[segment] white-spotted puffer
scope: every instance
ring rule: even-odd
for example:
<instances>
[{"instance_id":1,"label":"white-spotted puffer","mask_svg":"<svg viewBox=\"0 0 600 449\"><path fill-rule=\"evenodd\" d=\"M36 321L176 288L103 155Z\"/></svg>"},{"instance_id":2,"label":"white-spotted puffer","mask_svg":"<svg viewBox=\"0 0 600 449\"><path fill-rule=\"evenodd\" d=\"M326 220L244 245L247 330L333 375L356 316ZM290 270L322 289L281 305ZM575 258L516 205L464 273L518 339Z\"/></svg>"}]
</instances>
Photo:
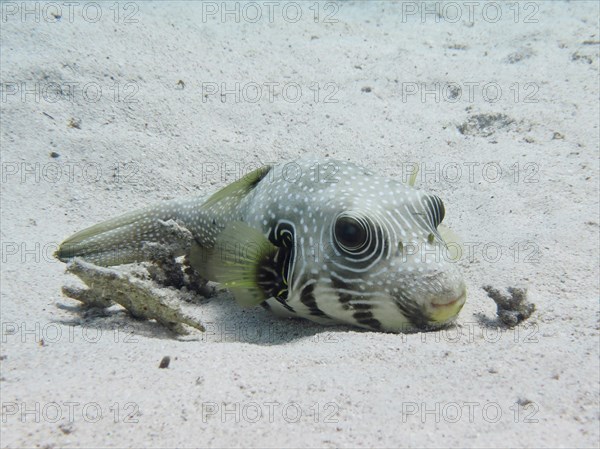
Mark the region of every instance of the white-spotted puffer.
<instances>
[{"instance_id":1,"label":"white-spotted puffer","mask_svg":"<svg viewBox=\"0 0 600 449\"><path fill-rule=\"evenodd\" d=\"M229 288L241 305L261 305L281 315L306 318L321 323L344 323L374 330L397 332L436 328L451 322L458 314L466 299L466 287L457 266L447 255L446 244L438 231L445 212L441 199L394 180L378 176L350 162L314 158L268 166L257 170L210 196L167 201L109 220L77 233L62 243L56 255L64 262L76 256L103 266L140 262L146 257L143 248L146 242L165 242L168 238L163 221L172 219L191 231L194 241L188 255L191 263L205 279L220 282Z\"/></svg>"}]
</instances>

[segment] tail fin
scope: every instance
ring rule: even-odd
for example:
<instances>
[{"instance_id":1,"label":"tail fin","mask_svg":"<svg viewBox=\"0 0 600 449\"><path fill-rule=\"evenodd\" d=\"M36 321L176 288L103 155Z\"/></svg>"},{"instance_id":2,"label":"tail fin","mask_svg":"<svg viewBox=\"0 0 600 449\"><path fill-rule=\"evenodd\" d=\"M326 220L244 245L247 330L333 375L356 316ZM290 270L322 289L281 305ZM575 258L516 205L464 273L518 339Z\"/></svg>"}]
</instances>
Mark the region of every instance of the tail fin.
<instances>
[{"instance_id":1,"label":"tail fin","mask_svg":"<svg viewBox=\"0 0 600 449\"><path fill-rule=\"evenodd\" d=\"M80 257L87 261L103 266L108 266L124 264L148 260L150 254L146 247L145 242L159 242L168 241L172 234L172 228L165 225L165 221L177 218L176 201L164 201L164 202L125 214L93 226L76 233L64 241L54 255L62 261L66 262L75 257Z\"/></svg>"},{"instance_id":2,"label":"tail fin","mask_svg":"<svg viewBox=\"0 0 600 449\"><path fill-rule=\"evenodd\" d=\"M220 211L233 209L267 174L272 167L264 166L252 172L209 197L201 196L178 200L178 199L167 201L114 218L78 232L63 242L55 254L56 257L65 262L77 256L101 266L109 266L149 260L154 253L148 250L147 242L158 242L172 244L183 254L185 249L179 247L182 240L190 243L189 231L194 231L194 219L187 223L188 233L183 237L181 229L175 229L164 221L171 220L179 220L185 227L191 210L198 214L201 209L210 213L210 209L215 207Z\"/></svg>"}]
</instances>

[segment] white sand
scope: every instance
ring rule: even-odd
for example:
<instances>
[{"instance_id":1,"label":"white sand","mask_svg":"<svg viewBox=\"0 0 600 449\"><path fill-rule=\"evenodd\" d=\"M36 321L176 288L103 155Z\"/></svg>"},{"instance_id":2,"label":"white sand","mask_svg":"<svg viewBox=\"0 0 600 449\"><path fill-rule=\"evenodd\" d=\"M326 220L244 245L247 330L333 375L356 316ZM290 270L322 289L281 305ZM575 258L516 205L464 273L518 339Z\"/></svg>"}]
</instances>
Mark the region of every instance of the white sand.
<instances>
[{"instance_id":1,"label":"white sand","mask_svg":"<svg viewBox=\"0 0 600 449\"><path fill-rule=\"evenodd\" d=\"M113 3L102 3L98 22L94 5L62 6L62 18L54 24L53 6L32 2L26 15L20 2L1 3L2 150L2 372L2 447L320 447L447 447L599 447L598 222L599 91L598 86L598 4L591 2L532 2L501 6L502 19L494 23L494 4L439 6L444 18L420 14L437 4L343 2L337 12L321 3L316 23L312 3L301 3L302 18L294 24L295 6L277 2L270 22L268 5L258 2L263 17L251 24L257 10L241 4L241 17L210 15L222 2L202 4L120 2L117 21ZM442 178L418 179L418 185L439 194L446 202L448 224L467 242L481 244L471 257L461 261L470 296L454 330L403 336L324 327L304 321L280 321L262 309L241 310L228 294L185 308L210 326L208 332L178 340L155 324L135 321L123 313L83 318L60 288L75 281L51 255L57 243L75 231L109 217L163 199L211 191L237 177L220 169L291 159L308 152L356 161L378 172L401 179L407 162L425 164ZM538 310L516 330L500 332L484 319L495 320L495 306L480 286L526 286ZM504 114L491 130L462 135L457 128L476 114ZM222 84L231 91L239 83L239 102L234 94L202 96ZM263 87L262 98L255 102L254 82ZM166 354L172 359L167 370L157 367ZM450 81L464 90L452 99ZM420 94L439 86L439 98ZM277 83L271 101L265 83ZM503 175L493 183L497 165ZM299 85L301 98L291 103ZM457 181L455 167L464 169Z\"/></svg>"}]
</instances>

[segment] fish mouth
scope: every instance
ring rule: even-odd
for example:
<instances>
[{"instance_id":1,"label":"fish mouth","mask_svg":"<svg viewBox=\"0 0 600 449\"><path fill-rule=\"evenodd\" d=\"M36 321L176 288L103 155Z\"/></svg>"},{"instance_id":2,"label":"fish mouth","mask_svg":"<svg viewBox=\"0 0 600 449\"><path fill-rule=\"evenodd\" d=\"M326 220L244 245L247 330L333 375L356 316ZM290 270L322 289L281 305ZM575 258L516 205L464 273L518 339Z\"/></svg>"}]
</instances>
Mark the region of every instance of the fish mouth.
<instances>
[{"instance_id":1,"label":"fish mouth","mask_svg":"<svg viewBox=\"0 0 600 449\"><path fill-rule=\"evenodd\" d=\"M435 322L441 322L446 321L456 316L460 311L466 300L467 293L464 287L461 293L458 297L444 299L438 299L430 303L432 308L431 317Z\"/></svg>"},{"instance_id":2,"label":"fish mouth","mask_svg":"<svg viewBox=\"0 0 600 449\"><path fill-rule=\"evenodd\" d=\"M435 301L431 303L432 307L437 308L449 307L454 305L458 303L458 302L462 300L463 302L466 298L466 293L463 293L461 296L444 303L435 302Z\"/></svg>"}]
</instances>

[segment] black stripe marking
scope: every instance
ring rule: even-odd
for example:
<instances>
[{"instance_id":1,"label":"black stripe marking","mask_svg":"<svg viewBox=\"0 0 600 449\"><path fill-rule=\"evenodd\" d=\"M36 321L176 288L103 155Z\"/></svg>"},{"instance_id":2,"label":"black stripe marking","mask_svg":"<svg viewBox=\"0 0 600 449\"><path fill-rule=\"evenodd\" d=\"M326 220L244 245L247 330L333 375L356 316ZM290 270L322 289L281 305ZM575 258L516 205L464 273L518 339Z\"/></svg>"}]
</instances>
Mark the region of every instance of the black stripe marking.
<instances>
[{"instance_id":1,"label":"black stripe marking","mask_svg":"<svg viewBox=\"0 0 600 449\"><path fill-rule=\"evenodd\" d=\"M374 318L373 313L369 311L365 312L356 312L353 316L359 324L367 326L376 330L381 330L381 322L375 318Z\"/></svg>"},{"instance_id":2,"label":"black stripe marking","mask_svg":"<svg viewBox=\"0 0 600 449\"><path fill-rule=\"evenodd\" d=\"M409 299L402 295L395 297L395 303L402 313L414 327L420 328L422 329L427 328L431 320L415 302Z\"/></svg>"},{"instance_id":3,"label":"black stripe marking","mask_svg":"<svg viewBox=\"0 0 600 449\"><path fill-rule=\"evenodd\" d=\"M309 284L304 287L301 292L300 297L300 301L310 310L310 314L314 316L325 317L329 317L318 307L314 293L314 284Z\"/></svg>"},{"instance_id":4,"label":"black stripe marking","mask_svg":"<svg viewBox=\"0 0 600 449\"><path fill-rule=\"evenodd\" d=\"M278 301L285 309L294 314L296 314L295 310L284 301L277 298L272 298ZM268 303L268 299L267 301L263 301L260 305L265 309L271 311L272 311L272 306Z\"/></svg>"},{"instance_id":5,"label":"black stripe marking","mask_svg":"<svg viewBox=\"0 0 600 449\"><path fill-rule=\"evenodd\" d=\"M263 291L267 297L277 297L275 298L286 300L288 296L287 280L289 265L289 259L291 256L291 252L284 248L277 248L274 254L270 254L261 261L257 273L257 284Z\"/></svg>"},{"instance_id":6,"label":"black stripe marking","mask_svg":"<svg viewBox=\"0 0 600 449\"><path fill-rule=\"evenodd\" d=\"M338 292L339 298L338 298L344 310L354 310L353 317L360 325L368 327L374 330L380 330L382 327L381 322L374 317L371 311L372 305L368 303L352 303L353 298L363 301L367 298L356 291L356 295L348 293L344 293ZM353 290L350 285L349 285L340 279L332 277L331 280L332 284L335 289Z\"/></svg>"},{"instance_id":7,"label":"black stripe marking","mask_svg":"<svg viewBox=\"0 0 600 449\"><path fill-rule=\"evenodd\" d=\"M269 305L267 301L263 301L260 305L265 309L270 311L271 310L271 306Z\"/></svg>"},{"instance_id":8,"label":"black stripe marking","mask_svg":"<svg viewBox=\"0 0 600 449\"><path fill-rule=\"evenodd\" d=\"M277 297L273 298L276 299L285 309L294 314L296 314L296 312L293 307L288 304L287 303L285 299Z\"/></svg>"},{"instance_id":9,"label":"black stripe marking","mask_svg":"<svg viewBox=\"0 0 600 449\"><path fill-rule=\"evenodd\" d=\"M339 297L338 298L339 302L341 303L344 310L349 310L350 308L350 304L349 304L353 296L347 293L338 293Z\"/></svg>"}]
</instances>

